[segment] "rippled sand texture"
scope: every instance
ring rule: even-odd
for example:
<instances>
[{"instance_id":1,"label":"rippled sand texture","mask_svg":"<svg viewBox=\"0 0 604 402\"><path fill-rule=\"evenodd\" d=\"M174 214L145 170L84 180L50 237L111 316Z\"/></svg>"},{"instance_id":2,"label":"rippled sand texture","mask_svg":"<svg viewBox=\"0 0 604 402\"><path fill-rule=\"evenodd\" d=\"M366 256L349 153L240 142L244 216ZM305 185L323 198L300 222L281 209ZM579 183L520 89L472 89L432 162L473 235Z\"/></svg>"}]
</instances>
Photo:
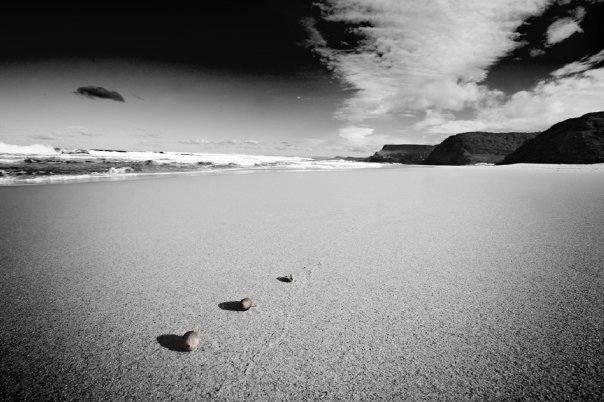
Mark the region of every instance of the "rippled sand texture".
<instances>
[{"instance_id":1,"label":"rippled sand texture","mask_svg":"<svg viewBox=\"0 0 604 402\"><path fill-rule=\"evenodd\" d=\"M603 169L507 166L503 167L414 167L334 172L268 173L0 188L0 302L0 399L150 400L214 398L220 400L342 399L347 400L437 399L602 398L604 371L604 173ZM173 343L188 330L196 330L202 338L198 349L190 353L180 352ZM222 307L248 296L256 306L245 312ZM291 284L276 279L292 272L298 279Z\"/></svg>"}]
</instances>

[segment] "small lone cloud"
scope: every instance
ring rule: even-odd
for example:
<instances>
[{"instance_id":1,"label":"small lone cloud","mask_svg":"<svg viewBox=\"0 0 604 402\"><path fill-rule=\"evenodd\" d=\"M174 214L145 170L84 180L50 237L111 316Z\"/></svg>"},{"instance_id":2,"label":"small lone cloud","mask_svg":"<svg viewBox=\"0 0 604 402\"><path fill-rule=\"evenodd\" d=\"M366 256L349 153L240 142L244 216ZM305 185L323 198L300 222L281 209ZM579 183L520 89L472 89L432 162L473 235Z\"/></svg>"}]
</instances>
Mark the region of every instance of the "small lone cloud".
<instances>
[{"instance_id":1,"label":"small lone cloud","mask_svg":"<svg viewBox=\"0 0 604 402\"><path fill-rule=\"evenodd\" d=\"M78 95L93 99L99 98L102 99L108 99L120 102L125 102L124 97L116 91L112 91L102 87L98 86L86 86L84 87L79 87L74 93Z\"/></svg>"},{"instance_id":2,"label":"small lone cloud","mask_svg":"<svg viewBox=\"0 0 604 402\"><path fill-rule=\"evenodd\" d=\"M557 20L550 25L546 33L546 46L550 46L561 42L565 40L576 33L583 33L582 29L577 21L570 18L563 18Z\"/></svg>"},{"instance_id":3,"label":"small lone cloud","mask_svg":"<svg viewBox=\"0 0 604 402\"><path fill-rule=\"evenodd\" d=\"M555 20L548 28L546 34L546 40L545 47L550 46L562 42L576 33L582 33L584 32L580 25L580 24L586 15L586 11L584 7L578 6L571 14L571 16Z\"/></svg>"},{"instance_id":4,"label":"small lone cloud","mask_svg":"<svg viewBox=\"0 0 604 402\"><path fill-rule=\"evenodd\" d=\"M537 48L532 48L529 52L530 57L533 58L541 56L545 54L546 53L545 50L544 50Z\"/></svg>"},{"instance_id":5,"label":"small lone cloud","mask_svg":"<svg viewBox=\"0 0 604 402\"><path fill-rule=\"evenodd\" d=\"M188 139L179 141L180 144L189 145L201 145L224 146L244 146L253 147L260 146L261 142L254 140L250 139L240 140L236 139L232 139L221 141L214 141L203 139Z\"/></svg>"}]
</instances>

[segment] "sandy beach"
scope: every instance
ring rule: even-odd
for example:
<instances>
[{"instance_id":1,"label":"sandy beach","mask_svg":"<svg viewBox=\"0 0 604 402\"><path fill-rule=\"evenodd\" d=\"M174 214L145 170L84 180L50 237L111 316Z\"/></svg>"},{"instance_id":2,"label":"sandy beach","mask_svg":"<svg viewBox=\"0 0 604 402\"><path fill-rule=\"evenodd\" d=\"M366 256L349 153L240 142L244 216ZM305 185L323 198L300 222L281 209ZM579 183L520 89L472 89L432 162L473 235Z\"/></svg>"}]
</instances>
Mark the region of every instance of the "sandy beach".
<instances>
[{"instance_id":1,"label":"sandy beach","mask_svg":"<svg viewBox=\"0 0 604 402\"><path fill-rule=\"evenodd\" d=\"M604 168L534 166L408 167L326 172L270 172L34 186L0 187L0 273L0 379L2 400L385 400L603 399L604 389ZM200 347L189 354L169 349L157 341L195 329L201 337ZM223 310L218 304L250 297L255 305L247 312ZM286 284L276 278L293 273L298 280Z\"/></svg>"}]
</instances>

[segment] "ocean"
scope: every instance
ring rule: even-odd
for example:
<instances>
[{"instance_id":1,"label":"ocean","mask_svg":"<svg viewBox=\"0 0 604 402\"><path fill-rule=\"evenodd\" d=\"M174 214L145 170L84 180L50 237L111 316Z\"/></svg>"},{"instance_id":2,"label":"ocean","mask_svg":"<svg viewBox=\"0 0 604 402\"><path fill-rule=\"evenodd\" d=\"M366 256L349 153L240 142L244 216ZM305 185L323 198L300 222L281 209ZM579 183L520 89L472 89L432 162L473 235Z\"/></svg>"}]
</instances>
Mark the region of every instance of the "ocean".
<instances>
[{"instance_id":1,"label":"ocean","mask_svg":"<svg viewBox=\"0 0 604 402\"><path fill-rule=\"evenodd\" d=\"M236 173L245 173L266 170L299 171L311 171L368 168L382 168L384 164L363 162L343 159L330 159L303 157L208 153L162 152L138 152L111 150L85 149L66 150L45 145L25 146L10 146L6 144L0 144L0 163L0 185L42 184L115 180L123 180L171 175L190 175Z\"/></svg>"}]
</instances>

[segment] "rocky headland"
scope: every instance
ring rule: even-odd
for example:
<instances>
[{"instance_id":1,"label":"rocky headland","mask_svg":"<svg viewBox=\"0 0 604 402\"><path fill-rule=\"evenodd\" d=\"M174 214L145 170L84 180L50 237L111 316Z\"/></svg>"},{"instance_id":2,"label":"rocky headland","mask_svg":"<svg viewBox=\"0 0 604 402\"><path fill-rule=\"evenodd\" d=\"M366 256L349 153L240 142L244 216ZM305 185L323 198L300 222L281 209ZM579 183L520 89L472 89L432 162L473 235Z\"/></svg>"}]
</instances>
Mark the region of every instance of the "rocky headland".
<instances>
[{"instance_id":1,"label":"rocky headland","mask_svg":"<svg viewBox=\"0 0 604 402\"><path fill-rule=\"evenodd\" d=\"M604 163L604 111L585 114L577 118L572 118L556 124L550 128L524 144L504 158L501 164L525 163L577 164Z\"/></svg>"},{"instance_id":2,"label":"rocky headland","mask_svg":"<svg viewBox=\"0 0 604 402\"><path fill-rule=\"evenodd\" d=\"M482 132L467 132L454 135L447 138L441 143L436 146L432 152L426 159L424 164L431 165L467 165L481 163L494 164L502 161L505 157L527 141L538 135L539 133L512 132L504 133Z\"/></svg>"},{"instance_id":3,"label":"rocky headland","mask_svg":"<svg viewBox=\"0 0 604 402\"><path fill-rule=\"evenodd\" d=\"M511 164L516 163L584 164L604 163L604 111L585 114L581 117L569 119L554 125L544 132L508 132L504 133L484 132L466 132L450 136L438 145L414 145L410 144L386 145L372 156L360 160L371 162L435 165Z\"/></svg>"},{"instance_id":4,"label":"rocky headland","mask_svg":"<svg viewBox=\"0 0 604 402\"><path fill-rule=\"evenodd\" d=\"M422 164L435 147L434 145L422 145L408 144L392 145L384 145L382 149L366 159L370 162L400 163L407 164Z\"/></svg>"}]
</instances>

